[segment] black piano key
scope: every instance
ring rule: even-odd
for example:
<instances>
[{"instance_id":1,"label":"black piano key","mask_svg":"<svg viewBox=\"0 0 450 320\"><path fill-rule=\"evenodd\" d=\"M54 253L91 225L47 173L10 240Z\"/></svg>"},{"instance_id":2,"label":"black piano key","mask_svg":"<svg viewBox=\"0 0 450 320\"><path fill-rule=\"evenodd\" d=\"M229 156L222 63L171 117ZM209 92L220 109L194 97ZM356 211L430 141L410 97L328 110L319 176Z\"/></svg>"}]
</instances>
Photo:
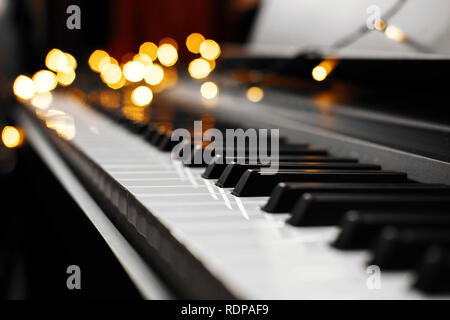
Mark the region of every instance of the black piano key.
<instances>
[{"instance_id":1,"label":"black piano key","mask_svg":"<svg viewBox=\"0 0 450 320\"><path fill-rule=\"evenodd\" d=\"M288 222L293 225L302 226L336 225L340 223L345 213L351 210L380 210L395 211L410 210L439 211L450 210L450 195L416 195L402 194L394 195L387 193L356 194L352 193L347 194L305 193L298 201L291 211L292 215Z\"/></svg>"},{"instance_id":2,"label":"black piano key","mask_svg":"<svg viewBox=\"0 0 450 320\"><path fill-rule=\"evenodd\" d=\"M286 170L282 169L273 171L268 174L268 172L262 172L261 169L250 169L243 174L233 191L233 195L241 197L248 196L268 196L279 182L381 182L406 182L407 178L406 174L402 173L386 171L362 170Z\"/></svg>"},{"instance_id":3,"label":"black piano key","mask_svg":"<svg viewBox=\"0 0 450 320\"><path fill-rule=\"evenodd\" d=\"M218 179L221 175L229 163L233 162L242 163L250 163L248 158L236 157L223 157L219 156L214 159L213 163L209 164L205 171L202 175L203 178L208 179ZM359 161L354 158L341 158L337 157L317 156L285 156L281 155L278 159L279 162L300 162L329 163L356 163ZM261 163L259 158L257 163Z\"/></svg>"},{"instance_id":4,"label":"black piano key","mask_svg":"<svg viewBox=\"0 0 450 320\"><path fill-rule=\"evenodd\" d=\"M378 165L354 163L315 163L311 162L307 163L291 162L277 162L278 168L281 169L297 169L301 170L308 169L331 170L379 170L382 168ZM267 167L274 166L274 163L266 165L258 164L245 164L231 163L226 167L216 184L217 186L230 188L231 187L235 187L243 173L250 169L257 169Z\"/></svg>"},{"instance_id":5,"label":"black piano key","mask_svg":"<svg viewBox=\"0 0 450 320\"><path fill-rule=\"evenodd\" d=\"M384 191L397 194L402 193L406 194L410 193L417 194L445 194L450 193L450 187L442 184L400 183L279 183L273 190L268 201L263 208L264 211L271 213L278 213L289 212L295 204L298 199L305 193L311 192L330 193L359 193L380 192Z\"/></svg>"},{"instance_id":6,"label":"black piano key","mask_svg":"<svg viewBox=\"0 0 450 320\"><path fill-rule=\"evenodd\" d=\"M295 161L296 158L304 156L327 156L327 151L323 149L313 148L309 147L303 148L296 150L292 150L290 147L285 150L283 146L280 146L279 151L279 156L276 161ZM232 149L229 153L227 149L223 149L221 150L214 150L212 155L215 157L221 156L227 159L233 158L234 159L248 159L248 161L252 160L256 162L259 158L258 149L244 149L244 157L239 154L237 149ZM194 148L194 150L191 154L191 158L186 160L185 165L189 167L196 166L196 167L203 166L207 166L211 163L206 163L203 158L203 148ZM195 158L201 159L201 163L195 163ZM230 155L231 151L234 155ZM213 163L214 159L210 162ZM231 161L230 159L228 163Z\"/></svg>"},{"instance_id":7,"label":"black piano key","mask_svg":"<svg viewBox=\"0 0 450 320\"><path fill-rule=\"evenodd\" d=\"M421 259L416 270L416 278L414 283L414 287L428 294L439 294L450 293L450 250L448 247L438 246L435 245L428 248Z\"/></svg>"},{"instance_id":8,"label":"black piano key","mask_svg":"<svg viewBox=\"0 0 450 320\"><path fill-rule=\"evenodd\" d=\"M412 227L431 228L438 228L444 226L450 229L450 212L446 213L429 211L426 212L414 210L404 211L370 211L372 210L360 211L353 210L345 214L341 224L341 231L336 239L333 243L333 246L340 249L362 249L369 248L385 226L392 226L400 229Z\"/></svg>"},{"instance_id":9,"label":"black piano key","mask_svg":"<svg viewBox=\"0 0 450 320\"><path fill-rule=\"evenodd\" d=\"M381 233L373 248L373 257L370 262L370 264L378 265L381 268L387 270L398 270L412 268L416 266L420 261L421 256L424 254L426 249L433 245L437 245L450 246L450 230L447 225L440 228L428 229L398 229L394 227L386 227Z\"/></svg>"}]
</instances>

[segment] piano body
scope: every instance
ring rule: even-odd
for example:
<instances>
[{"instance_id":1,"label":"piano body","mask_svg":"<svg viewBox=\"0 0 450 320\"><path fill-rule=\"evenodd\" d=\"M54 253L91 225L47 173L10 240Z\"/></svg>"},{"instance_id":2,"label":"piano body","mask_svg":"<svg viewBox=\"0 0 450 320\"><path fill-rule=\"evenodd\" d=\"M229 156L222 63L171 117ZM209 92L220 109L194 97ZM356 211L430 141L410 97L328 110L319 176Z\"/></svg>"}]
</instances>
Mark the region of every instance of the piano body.
<instances>
[{"instance_id":1,"label":"piano body","mask_svg":"<svg viewBox=\"0 0 450 320\"><path fill-rule=\"evenodd\" d=\"M176 85L155 94L148 108L132 106L127 99L133 85L117 90L106 87L91 70L85 82L53 92L51 105L44 111L27 101L13 110L15 119L26 134L27 140L97 229L144 298L245 299L430 299L450 297L450 164L450 126L443 112L447 99L445 77L449 65L448 54L420 52L415 42L410 46L386 38L383 31L368 36L387 46L384 51L362 50L372 40L356 40L355 48L332 48L325 36L319 48L302 48L298 56L282 50L282 57L268 55L267 37L283 36L293 44L285 24L277 34L274 25L282 13L291 23L297 13L313 17L318 8L308 1L289 14L285 10L296 6L288 0L279 5L266 0L259 14L250 45L245 52L232 50L218 61L216 70L204 81L193 80L188 73L180 71ZM172 132L180 127L192 132L193 121L202 121L204 129L280 129L278 170L269 175L262 173L268 164L247 162L250 150L241 157L218 150L213 162L192 165L175 158L171 152L176 142L171 141ZM334 66L321 81L311 78L311 70L330 60ZM200 92L205 81L209 81L218 87L218 95L211 98ZM431 48L433 39L418 39L422 46ZM329 37L333 42L348 30L344 28ZM408 5L417 13L417 1L411 1L404 6L407 15ZM193 153L204 150L203 144L192 143ZM403 29L417 37L418 31L407 24ZM408 22L400 10L397 23ZM394 1L381 4L382 14ZM354 11L368 6L354 2ZM438 8L443 2L433 1Z\"/></svg>"}]
</instances>

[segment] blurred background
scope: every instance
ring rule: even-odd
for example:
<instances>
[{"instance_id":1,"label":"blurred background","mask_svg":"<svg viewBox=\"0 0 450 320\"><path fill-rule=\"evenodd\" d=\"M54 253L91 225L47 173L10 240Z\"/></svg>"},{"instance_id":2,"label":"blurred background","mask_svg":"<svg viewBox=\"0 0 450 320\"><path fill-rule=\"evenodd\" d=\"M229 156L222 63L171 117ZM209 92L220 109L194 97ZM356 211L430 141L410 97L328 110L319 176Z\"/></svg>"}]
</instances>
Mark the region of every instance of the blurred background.
<instances>
[{"instance_id":1,"label":"blurred background","mask_svg":"<svg viewBox=\"0 0 450 320\"><path fill-rule=\"evenodd\" d=\"M80 70L86 69L89 56L96 49L100 48L119 58L130 52L137 52L144 41L157 42L169 36L179 44L181 63L192 59L193 55L184 47L186 36L195 31L221 42L226 41L242 43L248 38L251 25L258 7L258 0L244 0L213 1L205 0L180 1L176 0L155 1L137 0L0 0L0 129L2 136L0 147L0 195L2 222L0 226L0 299L95 298L138 298L138 293L102 239L70 197L28 145L24 143L24 134L14 123L9 109L15 104L12 94L12 83L19 74L32 75L38 70L45 68L45 58L50 49L57 48L70 53L78 60ZM70 291L65 287L66 269L69 264L77 264L84 270L89 270L83 276L83 290ZM70 30L65 26L69 15L66 11L69 5L78 5L81 10L81 30ZM75 230L84 230L82 238Z\"/></svg>"},{"instance_id":2,"label":"blurred background","mask_svg":"<svg viewBox=\"0 0 450 320\"><path fill-rule=\"evenodd\" d=\"M37 71L46 68L46 56L52 49L57 48L75 57L78 64L75 87L85 89L95 75L96 86L112 92L116 83L109 83L102 73L102 84L94 72L100 61L94 66L88 62L95 50L104 49L123 69L123 61L131 60L145 42L150 41L158 45L168 43L177 47L178 66L164 65L169 80L171 69L183 70L188 79L187 64L198 58L198 51L186 48L186 39L192 32L217 41L218 54L207 61L207 71L188 69L192 79L206 79L216 62L222 66L222 78L231 79L247 90L247 99L256 103L264 99L270 100L270 87L311 98L313 107L329 112L333 104L344 103L391 112L401 116L415 116L449 124L449 119L441 113L446 107L450 49L450 2L446 0L347 0L220 0L162 0L0 0L0 128L2 135L0 146L0 194L2 221L0 225L0 298L17 299L28 298L71 297L88 298L99 297L134 298L138 294L98 234L42 162L26 143L26 136L15 124L10 111L17 103L12 91L14 79L21 74L31 77ZM65 268L75 262L91 272L87 277L95 278L97 285L76 293L65 289ZM366 22L372 11L366 11L373 3L380 7L382 13L394 12L388 21L381 21L372 33L367 30ZM65 23L70 15L66 10L71 4L81 8L81 29L68 30ZM75 230L89 230L81 239ZM424 106L434 106L424 113ZM157 85L151 88L157 94Z\"/></svg>"}]
</instances>

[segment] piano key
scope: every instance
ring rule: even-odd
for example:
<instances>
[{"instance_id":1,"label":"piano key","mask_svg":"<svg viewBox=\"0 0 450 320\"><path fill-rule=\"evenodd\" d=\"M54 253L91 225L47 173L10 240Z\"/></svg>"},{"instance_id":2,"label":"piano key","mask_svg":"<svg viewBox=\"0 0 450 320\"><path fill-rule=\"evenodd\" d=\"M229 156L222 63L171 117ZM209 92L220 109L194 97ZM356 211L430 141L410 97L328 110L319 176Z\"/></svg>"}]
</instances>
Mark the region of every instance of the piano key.
<instances>
[{"instance_id":1,"label":"piano key","mask_svg":"<svg viewBox=\"0 0 450 320\"><path fill-rule=\"evenodd\" d=\"M242 163L249 163L249 159L241 157L225 157L217 156L211 164L209 164L205 171L202 175L203 178L208 179L218 179L225 169L229 163L233 162ZM329 163L356 163L359 161L354 158L327 157L329 156L285 156L281 155L278 159L279 162L300 162ZM258 163L262 163L259 161L262 159L258 159Z\"/></svg>"},{"instance_id":2,"label":"piano key","mask_svg":"<svg viewBox=\"0 0 450 320\"><path fill-rule=\"evenodd\" d=\"M273 171L266 170L264 173L259 169L250 169L243 174L233 191L232 194L240 197L253 196L268 196L279 182L375 182L379 183L384 182L406 182L407 178L406 174L397 172L385 171L363 170L286 170L282 169Z\"/></svg>"},{"instance_id":3,"label":"piano key","mask_svg":"<svg viewBox=\"0 0 450 320\"><path fill-rule=\"evenodd\" d=\"M450 193L450 187L440 184L400 183L279 183L274 189L270 197L263 210L270 213L276 213L289 212L295 204L298 199L305 193L311 192L330 193L361 193L390 191L388 192L398 194L402 193L405 194L411 193L418 194L445 194Z\"/></svg>"},{"instance_id":4,"label":"piano key","mask_svg":"<svg viewBox=\"0 0 450 320\"><path fill-rule=\"evenodd\" d=\"M340 223L346 212L353 209L358 210L370 209L371 210L387 210L394 211L413 210L436 211L450 210L450 196L446 195L416 195L402 194L394 195L387 193L354 194L352 193L344 194L310 193L305 193L298 201L291 211L292 215L288 222L289 223L296 226L331 225L336 225Z\"/></svg>"},{"instance_id":5,"label":"piano key","mask_svg":"<svg viewBox=\"0 0 450 320\"><path fill-rule=\"evenodd\" d=\"M440 228L428 229L398 229L394 227L387 227L381 232L380 237L376 241L373 248L373 257L369 264L378 265L381 269L390 270L396 270L412 268L419 262L426 249L433 245L437 245L450 246L450 229L448 225L444 225Z\"/></svg>"},{"instance_id":6,"label":"piano key","mask_svg":"<svg viewBox=\"0 0 450 320\"><path fill-rule=\"evenodd\" d=\"M323 149L313 148L311 147L301 148L297 150L293 150L289 148L286 150L280 145L278 161L289 161L286 156L290 156L294 159L299 156L327 156L328 152ZM250 149L243 150L245 155L243 157L239 154L237 149L230 150L224 149L220 150L216 150L211 154L215 157L219 155L227 158L232 157L236 157L248 159L252 155L256 161L259 156L257 149ZM195 148L191 154L191 158L187 160L185 164L188 166L206 166L211 163L204 162L203 156L204 148ZM196 164L194 160L195 158L201 159L201 163ZM232 153L234 155L229 155ZM283 160L280 158L283 157Z\"/></svg>"},{"instance_id":7,"label":"piano key","mask_svg":"<svg viewBox=\"0 0 450 320\"><path fill-rule=\"evenodd\" d=\"M391 226L398 228L418 227L430 229L445 226L450 228L450 212L446 213L429 211L424 212L420 210L398 211L360 211L352 210L346 214L341 224L342 229L335 241L333 242L333 246L340 249L362 249L369 248L384 227Z\"/></svg>"},{"instance_id":8,"label":"piano key","mask_svg":"<svg viewBox=\"0 0 450 320\"><path fill-rule=\"evenodd\" d=\"M235 187L241 176L249 169L267 168L276 164L279 169L300 169L302 170L307 169L330 170L379 170L382 168L378 165L354 163L311 163L286 162L274 163L266 165L258 164L239 164L233 162L228 165L220 177L216 184L217 186L227 188Z\"/></svg>"},{"instance_id":9,"label":"piano key","mask_svg":"<svg viewBox=\"0 0 450 320\"><path fill-rule=\"evenodd\" d=\"M422 258L416 270L416 278L414 283L414 287L424 292L431 294L439 294L450 293L450 249L445 247L435 245L428 248Z\"/></svg>"}]
</instances>

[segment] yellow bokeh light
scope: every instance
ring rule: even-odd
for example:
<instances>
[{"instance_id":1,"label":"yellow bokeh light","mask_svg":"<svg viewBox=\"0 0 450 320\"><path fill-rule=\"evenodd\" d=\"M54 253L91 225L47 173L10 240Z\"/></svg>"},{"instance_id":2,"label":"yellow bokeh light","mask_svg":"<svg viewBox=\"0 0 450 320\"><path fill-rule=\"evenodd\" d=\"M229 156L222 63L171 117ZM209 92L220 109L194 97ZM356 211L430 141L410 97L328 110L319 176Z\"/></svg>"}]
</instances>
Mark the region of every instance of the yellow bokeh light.
<instances>
[{"instance_id":1,"label":"yellow bokeh light","mask_svg":"<svg viewBox=\"0 0 450 320\"><path fill-rule=\"evenodd\" d=\"M48 70L41 70L34 74L32 79L34 83L36 92L40 93L49 91L53 90L56 86L57 84L57 80L56 75L52 72Z\"/></svg>"},{"instance_id":2,"label":"yellow bokeh light","mask_svg":"<svg viewBox=\"0 0 450 320\"><path fill-rule=\"evenodd\" d=\"M131 95L131 101L132 101L134 105L142 107L147 105L151 102L153 98L153 94L150 88L149 88L145 86L140 86L133 90L133 91Z\"/></svg>"},{"instance_id":3,"label":"yellow bokeh light","mask_svg":"<svg viewBox=\"0 0 450 320\"><path fill-rule=\"evenodd\" d=\"M67 61L67 62L66 66L70 68L72 70L76 70L77 66L77 62L75 58L70 54L68 53L64 53L66 57ZM66 70L57 70L63 72Z\"/></svg>"},{"instance_id":4,"label":"yellow bokeh light","mask_svg":"<svg viewBox=\"0 0 450 320\"><path fill-rule=\"evenodd\" d=\"M252 102L258 102L262 100L264 96L264 91L259 87L254 86L247 89L246 94L247 99Z\"/></svg>"},{"instance_id":5,"label":"yellow bokeh light","mask_svg":"<svg viewBox=\"0 0 450 320\"><path fill-rule=\"evenodd\" d=\"M200 58L193 60L189 65L188 70L191 76L195 79L200 79L204 78L208 76L211 70L211 66L210 65L205 59Z\"/></svg>"},{"instance_id":6,"label":"yellow bokeh light","mask_svg":"<svg viewBox=\"0 0 450 320\"><path fill-rule=\"evenodd\" d=\"M390 26L386 27L385 32L386 37L392 40L400 42L404 41L406 38L405 33L399 28L393 25L388 25Z\"/></svg>"},{"instance_id":7,"label":"yellow bokeh light","mask_svg":"<svg viewBox=\"0 0 450 320\"><path fill-rule=\"evenodd\" d=\"M200 50L199 50L202 57L208 60L213 60L217 59L220 55L221 51L220 47L216 41L209 39L204 41L203 41L200 46Z\"/></svg>"},{"instance_id":8,"label":"yellow bokeh light","mask_svg":"<svg viewBox=\"0 0 450 320\"><path fill-rule=\"evenodd\" d=\"M337 65L338 64L338 60L331 58L323 61L312 70L312 75L313 79L320 82L321 81L325 80L328 75L332 72Z\"/></svg>"},{"instance_id":9,"label":"yellow bokeh light","mask_svg":"<svg viewBox=\"0 0 450 320\"><path fill-rule=\"evenodd\" d=\"M189 35L186 40L186 46L189 51L196 54L200 53L200 46L203 41L205 41L205 39L202 34L197 33L193 33Z\"/></svg>"},{"instance_id":10,"label":"yellow bokeh light","mask_svg":"<svg viewBox=\"0 0 450 320\"><path fill-rule=\"evenodd\" d=\"M175 64L177 62L178 58L178 54L176 49L173 45L166 43L160 46L157 51L157 55L159 60L162 65L167 66L171 66Z\"/></svg>"},{"instance_id":11,"label":"yellow bokeh light","mask_svg":"<svg viewBox=\"0 0 450 320\"><path fill-rule=\"evenodd\" d=\"M114 64L110 64L101 72L101 77L104 82L108 84L114 84L119 82L122 77L122 71L118 65Z\"/></svg>"},{"instance_id":12,"label":"yellow bokeh light","mask_svg":"<svg viewBox=\"0 0 450 320\"><path fill-rule=\"evenodd\" d=\"M56 76L57 78L58 84L62 85L63 86L68 86L71 84L72 84L76 77L76 75L75 71L71 69L69 72L58 72Z\"/></svg>"},{"instance_id":13,"label":"yellow bokeh light","mask_svg":"<svg viewBox=\"0 0 450 320\"><path fill-rule=\"evenodd\" d=\"M135 61L139 62L145 66L147 68L152 66L152 59L147 54L143 53L139 53L133 57L133 61Z\"/></svg>"},{"instance_id":14,"label":"yellow bokeh light","mask_svg":"<svg viewBox=\"0 0 450 320\"><path fill-rule=\"evenodd\" d=\"M126 84L126 80L124 76L122 74L122 76L118 82L112 83L106 83L108 87L112 88L113 89L117 90L121 88Z\"/></svg>"},{"instance_id":15,"label":"yellow bokeh light","mask_svg":"<svg viewBox=\"0 0 450 320\"><path fill-rule=\"evenodd\" d=\"M326 69L322 66L316 66L312 71L312 76L314 80L318 81L322 81L327 77L328 73Z\"/></svg>"},{"instance_id":16,"label":"yellow bokeh light","mask_svg":"<svg viewBox=\"0 0 450 320\"><path fill-rule=\"evenodd\" d=\"M164 72L163 68L159 65L154 63L150 70L149 69L144 79L146 83L147 83L154 86L160 84L164 78Z\"/></svg>"},{"instance_id":17,"label":"yellow bokeh light","mask_svg":"<svg viewBox=\"0 0 450 320\"><path fill-rule=\"evenodd\" d=\"M142 81L146 74L146 70L145 66L141 63L136 61L130 61L125 64L123 68L123 72L124 76L128 81L133 82L137 82Z\"/></svg>"},{"instance_id":18,"label":"yellow bokeh light","mask_svg":"<svg viewBox=\"0 0 450 320\"><path fill-rule=\"evenodd\" d=\"M64 71L68 71L65 69L69 68L69 62L68 57L65 53L58 49L54 49L50 50L46 57L45 64L49 69L55 71L55 72L63 70ZM73 60L71 60L70 63L73 63Z\"/></svg>"},{"instance_id":19,"label":"yellow bokeh light","mask_svg":"<svg viewBox=\"0 0 450 320\"><path fill-rule=\"evenodd\" d=\"M45 110L46 109L50 106L53 99L52 93L50 92L45 92L43 93L39 93L34 96L31 100L31 104L35 107L41 110Z\"/></svg>"},{"instance_id":20,"label":"yellow bokeh light","mask_svg":"<svg viewBox=\"0 0 450 320\"><path fill-rule=\"evenodd\" d=\"M22 75L21 75L16 78L16 79L13 85L13 90L15 95L20 98L26 100L31 99L34 95L36 90L35 89L35 85L32 79L26 76Z\"/></svg>"},{"instance_id":21,"label":"yellow bokeh light","mask_svg":"<svg viewBox=\"0 0 450 320\"><path fill-rule=\"evenodd\" d=\"M157 45L151 42L146 42L142 44L139 49L139 53L143 53L147 55L154 61L156 60L157 56L157 49L158 49Z\"/></svg>"},{"instance_id":22,"label":"yellow bokeh light","mask_svg":"<svg viewBox=\"0 0 450 320\"><path fill-rule=\"evenodd\" d=\"M88 62L89 65L92 70L96 72L100 72L100 68L99 67L100 61L106 57L109 57L108 53L102 50L95 50L90 56Z\"/></svg>"},{"instance_id":23,"label":"yellow bokeh light","mask_svg":"<svg viewBox=\"0 0 450 320\"><path fill-rule=\"evenodd\" d=\"M386 22L384 20L378 19L375 23L375 29L379 31L383 31L386 27Z\"/></svg>"},{"instance_id":24,"label":"yellow bokeh light","mask_svg":"<svg viewBox=\"0 0 450 320\"><path fill-rule=\"evenodd\" d=\"M23 135L20 130L12 126L5 126L2 131L2 136L1 134L3 144L8 148L13 148L17 147L21 145L23 141Z\"/></svg>"},{"instance_id":25,"label":"yellow bokeh light","mask_svg":"<svg viewBox=\"0 0 450 320\"><path fill-rule=\"evenodd\" d=\"M207 99L211 99L215 98L218 94L218 86L213 82L206 82L201 85L200 92L203 98Z\"/></svg>"}]
</instances>

